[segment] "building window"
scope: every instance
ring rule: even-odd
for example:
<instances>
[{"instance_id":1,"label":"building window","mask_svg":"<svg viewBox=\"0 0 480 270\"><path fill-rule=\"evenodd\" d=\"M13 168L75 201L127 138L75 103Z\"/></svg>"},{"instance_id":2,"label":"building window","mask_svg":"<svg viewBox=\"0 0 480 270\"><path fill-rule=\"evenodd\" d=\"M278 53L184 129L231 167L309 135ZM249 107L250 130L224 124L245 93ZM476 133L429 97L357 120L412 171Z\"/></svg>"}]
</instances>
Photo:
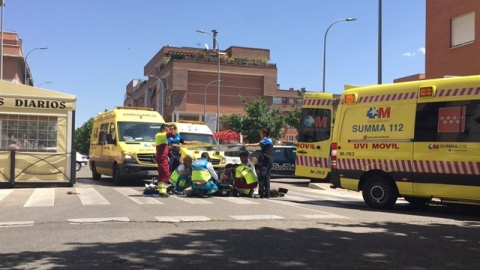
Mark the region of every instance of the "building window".
<instances>
[{"instance_id":1,"label":"building window","mask_svg":"<svg viewBox=\"0 0 480 270\"><path fill-rule=\"evenodd\" d=\"M281 105L282 103L282 98L278 97L273 97L272 103L276 105Z\"/></svg>"},{"instance_id":2,"label":"building window","mask_svg":"<svg viewBox=\"0 0 480 270\"><path fill-rule=\"evenodd\" d=\"M471 12L466 14L462 15L451 20L451 47L453 48L474 42L475 38L475 12Z\"/></svg>"},{"instance_id":3,"label":"building window","mask_svg":"<svg viewBox=\"0 0 480 270\"><path fill-rule=\"evenodd\" d=\"M295 99L293 98L289 98L288 101L289 106L290 105L294 105L295 103Z\"/></svg>"},{"instance_id":4,"label":"building window","mask_svg":"<svg viewBox=\"0 0 480 270\"><path fill-rule=\"evenodd\" d=\"M296 98L298 99L295 99L296 104L300 106L304 105L303 104L303 100L300 98Z\"/></svg>"},{"instance_id":5,"label":"building window","mask_svg":"<svg viewBox=\"0 0 480 270\"><path fill-rule=\"evenodd\" d=\"M0 114L0 149L5 150L11 144L13 140L17 140L19 142L20 150L31 151L52 151L56 150L57 144L57 139L58 121L57 117L41 116Z\"/></svg>"}]
</instances>

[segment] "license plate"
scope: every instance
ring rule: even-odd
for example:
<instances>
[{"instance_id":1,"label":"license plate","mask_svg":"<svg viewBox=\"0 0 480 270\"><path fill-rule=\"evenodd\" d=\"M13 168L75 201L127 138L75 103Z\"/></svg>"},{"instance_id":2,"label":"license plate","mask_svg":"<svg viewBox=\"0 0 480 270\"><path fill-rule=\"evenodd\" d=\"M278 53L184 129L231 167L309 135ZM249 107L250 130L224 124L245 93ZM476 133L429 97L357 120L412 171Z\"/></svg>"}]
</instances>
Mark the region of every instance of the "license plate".
<instances>
[{"instance_id":1,"label":"license plate","mask_svg":"<svg viewBox=\"0 0 480 270\"><path fill-rule=\"evenodd\" d=\"M147 175L156 175L154 176L158 175L158 171L150 170L148 172L147 170Z\"/></svg>"}]
</instances>

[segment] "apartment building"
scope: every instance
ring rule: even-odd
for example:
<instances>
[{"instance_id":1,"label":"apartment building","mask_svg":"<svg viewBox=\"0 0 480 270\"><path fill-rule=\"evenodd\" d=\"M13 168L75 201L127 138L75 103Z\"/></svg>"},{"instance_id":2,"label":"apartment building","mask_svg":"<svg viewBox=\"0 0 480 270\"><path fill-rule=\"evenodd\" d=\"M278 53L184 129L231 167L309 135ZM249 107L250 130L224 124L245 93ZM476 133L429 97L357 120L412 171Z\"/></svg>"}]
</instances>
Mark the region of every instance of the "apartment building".
<instances>
[{"instance_id":1,"label":"apartment building","mask_svg":"<svg viewBox=\"0 0 480 270\"><path fill-rule=\"evenodd\" d=\"M137 79L130 81L126 88L124 106L152 107L163 114L166 121L191 120L205 121L204 115L216 115L218 109L221 115L244 114L244 106L239 100L239 95L248 100L263 96L269 105L280 109L286 113L292 109L292 105L301 107L302 101L297 92L292 89L282 91L277 83L277 68L275 64L270 62L270 51L267 49L251 48L232 46L218 54L216 50L208 50L197 48L165 46L144 66L145 79ZM295 141L296 130L287 128L282 141ZM218 107L218 55L220 55L220 102ZM224 128L220 124L220 130Z\"/></svg>"},{"instance_id":2,"label":"apartment building","mask_svg":"<svg viewBox=\"0 0 480 270\"><path fill-rule=\"evenodd\" d=\"M28 85L33 85L33 80L29 68L26 64L22 48L22 41L15 32L3 32L3 80L21 84L25 84L25 77L30 84ZM27 73L27 76L24 74Z\"/></svg>"},{"instance_id":3,"label":"apartment building","mask_svg":"<svg viewBox=\"0 0 480 270\"><path fill-rule=\"evenodd\" d=\"M464 0L426 0L426 51L425 76L427 79L436 78L441 78L447 76L455 76L476 75L480 74L480 1Z\"/></svg>"}]
</instances>

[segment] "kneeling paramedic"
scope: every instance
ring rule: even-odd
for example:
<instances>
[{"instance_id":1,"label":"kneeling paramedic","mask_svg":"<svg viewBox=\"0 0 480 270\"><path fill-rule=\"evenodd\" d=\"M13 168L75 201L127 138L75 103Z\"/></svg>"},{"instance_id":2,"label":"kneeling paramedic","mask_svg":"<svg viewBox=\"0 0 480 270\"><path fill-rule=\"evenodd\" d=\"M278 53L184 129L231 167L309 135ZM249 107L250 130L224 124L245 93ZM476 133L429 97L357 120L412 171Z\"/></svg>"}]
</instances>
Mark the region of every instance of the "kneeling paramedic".
<instances>
[{"instance_id":1,"label":"kneeling paramedic","mask_svg":"<svg viewBox=\"0 0 480 270\"><path fill-rule=\"evenodd\" d=\"M183 164L182 162L172 173L170 177L169 182L171 185L169 188L169 192L171 192L178 195L183 195L184 190L192 185L191 177L192 167L192 159L190 156L186 156L183 160Z\"/></svg>"},{"instance_id":2,"label":"kneeling paramedic","mask_svg":"<svg viewBox=\"0 0 480 270\"><path fill-rule=\"evenodd\" d=\"M192 187L193 191L201 194L202 195L206 195L208 196L218 191L218 187L217 187L216 183L218 183L218 177L212 165L209 161L209 155L207 152L203 152L200 159L197 160L192 163Z\"/></svg>"},{"instance_id":3,"label":"kneeling paramedic","mask_svg":"<svg viewBox=\"0 0 480 270\"><path fill-rule=\"evenodd\" d=\"M234 190L233 195L236 196L242 195L244 196L253 197L254 190L258 184L258 179L255 173L248 167L240 164L236 166L235 170L234 185Z\"/></svg>"}]
</instances>

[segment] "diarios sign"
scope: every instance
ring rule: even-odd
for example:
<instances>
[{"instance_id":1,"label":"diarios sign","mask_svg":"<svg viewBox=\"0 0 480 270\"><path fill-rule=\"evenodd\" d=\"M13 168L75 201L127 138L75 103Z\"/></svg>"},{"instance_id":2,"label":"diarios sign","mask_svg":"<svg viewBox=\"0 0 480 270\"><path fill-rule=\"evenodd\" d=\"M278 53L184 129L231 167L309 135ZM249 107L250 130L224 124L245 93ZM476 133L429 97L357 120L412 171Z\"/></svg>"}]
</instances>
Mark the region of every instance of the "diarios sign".
<instances>
[{"instance_id":1,"label":"diarios sign","mask_svg":"<svg viewBox=\"0 0 480 270\"><path fill-rule=\"evenodd\" d=\"M17 98L4 98L0 97L0 107L4 106L7 107L16 107L29 108L52 109L58 109L62 110L67 108L66 103L65 101L49 100L35 99Z\"/></svg>"}]
</instances>

